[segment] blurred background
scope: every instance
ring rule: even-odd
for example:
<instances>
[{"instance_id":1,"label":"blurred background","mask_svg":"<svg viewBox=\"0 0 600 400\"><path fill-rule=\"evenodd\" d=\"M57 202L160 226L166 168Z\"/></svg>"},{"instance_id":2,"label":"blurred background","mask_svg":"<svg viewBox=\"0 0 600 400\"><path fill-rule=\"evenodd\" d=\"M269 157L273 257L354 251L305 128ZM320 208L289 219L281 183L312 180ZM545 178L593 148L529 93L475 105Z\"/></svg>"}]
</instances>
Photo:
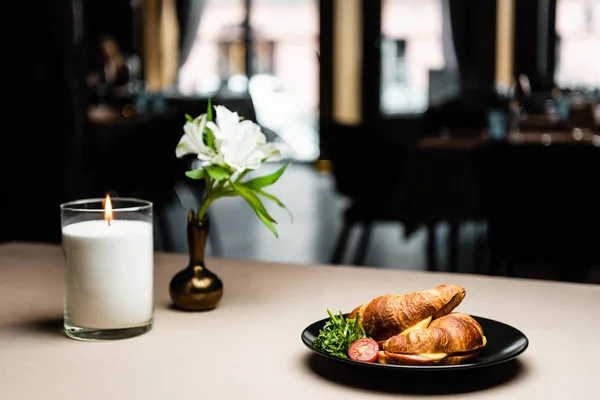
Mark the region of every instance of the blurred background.
<instances>
[{"instance_id":1,"label":"blurred background","mask_svg":"<svg viewBox=\"0 0 600 400\"><path fill-rule=\"evenodd\" d=\"M210 256L306 264L349 264L401 269L463 272L600 283L600 218L598 190L600 178L600 0L50 0L21 13L21 28L15 31L16 57L7 57L10 125L2 145L5 215L0 241L22 240L60 243L60 202L110 194L145 198L155 202L156 250L187 253L185 230L188 209L197 208L204 192L200 183L184 178L185 165L175 158L175 149L187 114L204 113L209 98L258 123L292 165L272 190L291 209L293 220L282 210L272 210L279 223L280 239L275 239L240 198L226 199L211 205Z\"/></svg>"}]
</instances>

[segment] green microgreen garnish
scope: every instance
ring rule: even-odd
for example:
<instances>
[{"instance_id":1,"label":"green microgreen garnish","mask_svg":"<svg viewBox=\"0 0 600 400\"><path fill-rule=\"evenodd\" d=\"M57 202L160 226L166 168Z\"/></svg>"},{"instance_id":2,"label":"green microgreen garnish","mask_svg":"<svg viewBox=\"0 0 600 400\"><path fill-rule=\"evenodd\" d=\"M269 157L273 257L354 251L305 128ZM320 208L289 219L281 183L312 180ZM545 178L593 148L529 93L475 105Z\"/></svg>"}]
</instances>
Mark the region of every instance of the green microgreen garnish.
<instances>
[{"instance_id":1,"label":"green microgreen garnish","mask_svg":"<svg viewBox=\"0 0 600 400\"><path fill-rule=\"evenodd\" d=\"M319 332L313 343L313 348L320 350L328 354L341 358L348 359L348 349L351 343L358 339L367 337L366 333L363 326L359 321L359 313L356 314L355 318L348 318L344 317L341 311L336 316L328 309L327 311L330 317L325 323L323 327Z\"/></svg>"}]
</instances>

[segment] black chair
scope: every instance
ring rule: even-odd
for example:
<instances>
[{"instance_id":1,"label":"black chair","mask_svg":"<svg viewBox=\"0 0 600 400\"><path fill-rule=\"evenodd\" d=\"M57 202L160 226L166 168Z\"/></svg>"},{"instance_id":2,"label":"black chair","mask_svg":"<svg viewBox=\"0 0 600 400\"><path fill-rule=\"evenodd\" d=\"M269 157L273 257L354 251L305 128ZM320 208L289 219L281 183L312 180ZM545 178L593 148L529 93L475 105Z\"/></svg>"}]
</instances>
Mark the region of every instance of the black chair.
<instances>
[{"instance_id":1,"label":"black chair","mask_svg":"<svg viewBox=\"0 0 600 400\"><path fill-rule=\"evenodd\" d=\"M543 263L557 268L558 279L568 281L584 281L590 268L600 261L597 243L600 238L600 214L598 210L599 199L597 194L598 176L600 172L600 148L589 145L564 144L519 146L504 144L491 144L474 152L474 163L478 184L481 208L488 225L488 241L492 274L500 274L502 266L507 268L506 275L513 275L516 264L528 264Z\"/></svg>"},{"instance_id":2,"label":"black chair","mask_svg":"<svg viewBox=\"0 0 600 400\"><path fill-rule=\"evenodd\" d=\"M362 232L352 261L352 265L364 265L373 226L376 222L396 222L403 223L404 219L400 207L403 184L402 183L406 149L402 145L384 140L371 132L367 133L361 128L337 126L329 137L327 143L337 192L348 199L348 205L343 214L343 224L330 260L330 264L340 264L346 251L350 234L354 227L362 227Z\"/></svg>"}]
</instances>

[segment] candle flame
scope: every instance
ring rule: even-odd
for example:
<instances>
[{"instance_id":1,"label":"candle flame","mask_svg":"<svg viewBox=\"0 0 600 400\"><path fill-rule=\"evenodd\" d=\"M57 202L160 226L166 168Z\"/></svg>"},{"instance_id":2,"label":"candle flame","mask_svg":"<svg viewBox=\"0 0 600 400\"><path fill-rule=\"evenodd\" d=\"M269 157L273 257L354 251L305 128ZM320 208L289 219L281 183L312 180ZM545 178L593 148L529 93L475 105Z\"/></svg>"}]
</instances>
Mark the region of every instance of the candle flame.
<instances>
[{"instance_id":1,"label":"candle flame","mask_svg":"<svg viewBox=\"0 0 600 400\"><path fill-rule=\"evenodd\" d=\"M104 218L108 223L110 226L110 222L113 218L113 214L112 203L109 195L107 193L105 200L103 201L104 211Z\"/></svg>"}]
</instances>

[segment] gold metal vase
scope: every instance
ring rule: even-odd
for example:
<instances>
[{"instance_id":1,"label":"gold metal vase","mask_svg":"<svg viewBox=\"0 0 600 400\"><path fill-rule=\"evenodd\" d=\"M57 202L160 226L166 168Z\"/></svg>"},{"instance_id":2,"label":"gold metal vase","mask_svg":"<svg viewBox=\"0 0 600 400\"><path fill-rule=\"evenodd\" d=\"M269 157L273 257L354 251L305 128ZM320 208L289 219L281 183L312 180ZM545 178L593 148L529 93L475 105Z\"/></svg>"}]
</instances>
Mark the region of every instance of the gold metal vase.
<instances>
[{"instance_id":1,"label":"gold metal vase","mask_svg":"<svg viewBox=\"0 0 600 400\"><path fill-rule=\"evenodd\" d=\"M204 257L206 243L210 225L208 217L204 216L201 220L197 219L194 212L190 211L188 216L187 235L189 254L189 263L187 267L174 275L170 282L169 289L170 296L175 307L180 309L192 311L204 311L214 309L221 299L223 292L223 286L222 282L218 276L206 268Z\"/></svg>"}]
</instances>

